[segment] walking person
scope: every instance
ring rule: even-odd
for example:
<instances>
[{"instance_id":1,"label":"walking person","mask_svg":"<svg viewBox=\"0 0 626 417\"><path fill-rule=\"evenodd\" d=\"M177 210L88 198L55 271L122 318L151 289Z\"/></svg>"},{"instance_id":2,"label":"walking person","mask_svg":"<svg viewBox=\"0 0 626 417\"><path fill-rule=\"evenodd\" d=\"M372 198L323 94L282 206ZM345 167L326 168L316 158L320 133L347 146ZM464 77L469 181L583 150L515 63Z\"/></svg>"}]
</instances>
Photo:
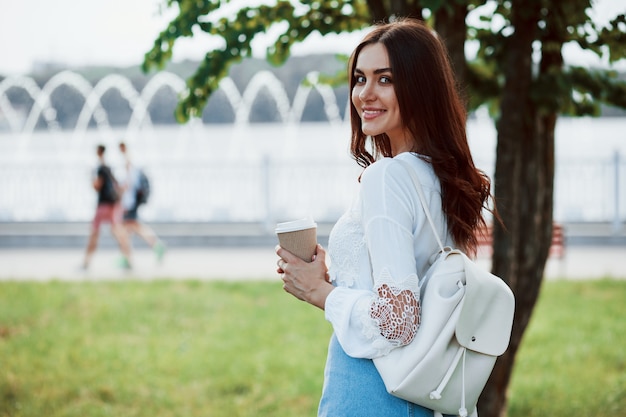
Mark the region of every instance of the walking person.
<instances>
[{"instance_id":1,"label":"walking person","mask_svg":"<svg viewBox=\"0 0 626 417\"><path fill-rule=\"evenodd\" d=\"M125 143L120 141L119 149L123 156L125 161L126 175L123 185L124 192L122 196L123 222L130 240L133 234L137 234L140 238L144 240L153 251L158 261L162 261L166 250L166 246L158 237L152 228L145 224L139 221L138 211L141 206L147 202L147 190L142 188L142 180L141 176L145 174L137 167L132 162Z\"/></svg>"},{"instance_id":2,"label":"walking person","mask_svg":"<svg viewBox=\"0 0 626 417\"><path fill-rule=\"evenodd\" d=\"M433 416L433 411L388 394L372 360L408 344L415 338L420 326L420 283L439 247L421 205L419 196L409 172L401 160L409 164L421 182L430 210L444 245L455 246L475 254L477 242L474 232L486 222L481 215L491 199L489 178L474 165L466 137L466 114L444 46L438 35L423 23L401 18L394 22L375 26L355 49L349 62L348 72L351 95L351 155L364 170L360 176L358 196L347 212L337 221L329 237L328 250L330 269L326 263L327 251L319 244L311 263L304 262L280 246L276 248L278 269L285 291L325 311L325 318L332 324L333 334L330 340L318 416L328 417Z\"/></svg>"},{"instance_id":3,"label":"walking person","mask_svg":"<svg viewBox=\"0 0 626 417\"><path fill-rule=\"evenodd\" d=\"M123 225L120 198L121 189L110 168L105 161L105 155L106 147L103 145L98 145L96 151L99 163L94 176L92 185L98 194L96 212L92 222L84 259L82 269L86 270L89 266L94 253L97 247L102 223L109 223L111 228L111 232L118 244L122 253L122 261L120 266L125 269L131 269L131 251L128 237Z\"/></svg>"}]
</instances>

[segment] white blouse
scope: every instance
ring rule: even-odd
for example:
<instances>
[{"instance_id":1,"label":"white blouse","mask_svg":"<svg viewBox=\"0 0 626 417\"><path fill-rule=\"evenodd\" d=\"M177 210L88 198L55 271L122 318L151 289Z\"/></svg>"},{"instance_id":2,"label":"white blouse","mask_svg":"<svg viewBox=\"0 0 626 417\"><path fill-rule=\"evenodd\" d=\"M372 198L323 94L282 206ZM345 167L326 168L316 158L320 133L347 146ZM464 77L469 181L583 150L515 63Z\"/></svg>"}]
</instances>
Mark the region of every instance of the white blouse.
<instances>
[{"instance_id":1,"label":"white blouse","mask_svg":"<svg viewBox=\"0 0 626 417\"><path fill-rule=\"evenodd\" d=\"M387 354L394 348L408 344L412 340L419 325L419 301L420 281L439 249L438 245L425 215L413 182L405 167L393 159L401 158L412 166L421 182L434 222L445 245L451 245L452 240L447 231L447 227L441 204L441 189L439 181L430 164L414 154L406 152L398 155L394 158L384 158L367 167L362 174L358 197L351 208L338 220L330 234L328 249L330 259L329 272L331 280L336 287L326 299L325 314L345 352L352 357L373 358Z\"/></svg>"}]
</instances>

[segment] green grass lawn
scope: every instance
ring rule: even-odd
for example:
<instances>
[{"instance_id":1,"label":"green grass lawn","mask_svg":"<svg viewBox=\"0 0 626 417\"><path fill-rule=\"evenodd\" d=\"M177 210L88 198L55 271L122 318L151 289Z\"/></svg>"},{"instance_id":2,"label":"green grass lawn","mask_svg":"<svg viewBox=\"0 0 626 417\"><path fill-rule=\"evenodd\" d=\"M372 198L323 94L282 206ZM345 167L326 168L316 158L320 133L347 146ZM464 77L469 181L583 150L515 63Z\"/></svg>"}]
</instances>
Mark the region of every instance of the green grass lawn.
<instances>
[{"instance_id":1,"label":"green grass lawn","mask_svg":"<svg viewBox=\"0 0 626 417\"><path fill-rule=\"evenodd\" d=\"M173 281L49 283L0 282L0 416L41 417L145 416L149 417L206 416L314 416L321 389L326 348L331 329L320 311L285 294L278 282L223 282ZM626 410L626 281L546 282L518 359L510 389L510 416L616 416Z\"/></svg>"}]
</instances>

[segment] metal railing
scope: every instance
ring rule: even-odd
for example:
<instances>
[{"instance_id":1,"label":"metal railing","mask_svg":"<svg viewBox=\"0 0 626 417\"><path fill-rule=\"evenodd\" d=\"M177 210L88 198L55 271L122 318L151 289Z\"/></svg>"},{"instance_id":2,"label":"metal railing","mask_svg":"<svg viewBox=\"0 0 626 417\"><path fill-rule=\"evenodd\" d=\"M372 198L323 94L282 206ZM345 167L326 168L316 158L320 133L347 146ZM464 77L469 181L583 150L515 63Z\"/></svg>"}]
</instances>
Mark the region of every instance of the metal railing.
<instances>
[{"instance_id":1,"label":"metal railing","mask_svg":"<svg viewBox=\"0 0 626 417\"><path fill-rule=\"evenodd\" d=\"M179 161L147 167L153 189L150 201L142 210L142 216L146 221L185 222L234 222L247 221L271 224L277 221L309 215L320 221L335 221L352 202L356 190L359 171L355 163L348 158L340 159L288 160L265 157L255 161ZM49 161L38 164L6 161L0 167L0 221L88 221L92 217L96 196L90 185L89 179L93 168L85 164L77 165L62 164ZM560 222L609 222L616 230L620 230L626 218L626 159L617 151L611 159L586 159L561 161L556 168L554 218Z\"/></svg>"},{"instance_id":2,"label":"metal railing","mask_svg":"<svg viewBox=\"0 0 626 417\"><path fill-rule=\"evenodd\" d=\"M626 159L616 150L611 158L603 159L585 159L564 161L556 166L555 183L554 216L557 221L582 222L607 222L611 223L615 232L620 230L626 218Z\"/></svg>"}]
</instances>

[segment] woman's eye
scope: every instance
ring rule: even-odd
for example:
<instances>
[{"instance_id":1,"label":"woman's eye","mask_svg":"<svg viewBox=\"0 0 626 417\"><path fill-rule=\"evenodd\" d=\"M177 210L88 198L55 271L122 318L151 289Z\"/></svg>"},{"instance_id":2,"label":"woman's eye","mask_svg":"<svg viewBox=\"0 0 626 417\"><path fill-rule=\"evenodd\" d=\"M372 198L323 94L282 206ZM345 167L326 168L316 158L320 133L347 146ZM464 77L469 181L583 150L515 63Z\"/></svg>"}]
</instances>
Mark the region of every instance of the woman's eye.
<instances>
[{"instance_id":1,"label":"woman's eye","mask_svg":"<svg viewBox=\"0 0 626 417\"><path fill-rule=\"evenodd\" d=\"M365 83L365 77L361 75L356 75L355 78L356 83L363 84L361 83Z\"/></svg>"},{"instance_id":2,"label":"woman's eye","mask_svg":"<svg viewBox=\"0 0 626 417\"><path fill-rule=\"evenodd\" d=\"M391 78L387 76L383 76L380 78L380 82L384 84L391 84L392 82Z\"/></svg>"}]
</instances>

